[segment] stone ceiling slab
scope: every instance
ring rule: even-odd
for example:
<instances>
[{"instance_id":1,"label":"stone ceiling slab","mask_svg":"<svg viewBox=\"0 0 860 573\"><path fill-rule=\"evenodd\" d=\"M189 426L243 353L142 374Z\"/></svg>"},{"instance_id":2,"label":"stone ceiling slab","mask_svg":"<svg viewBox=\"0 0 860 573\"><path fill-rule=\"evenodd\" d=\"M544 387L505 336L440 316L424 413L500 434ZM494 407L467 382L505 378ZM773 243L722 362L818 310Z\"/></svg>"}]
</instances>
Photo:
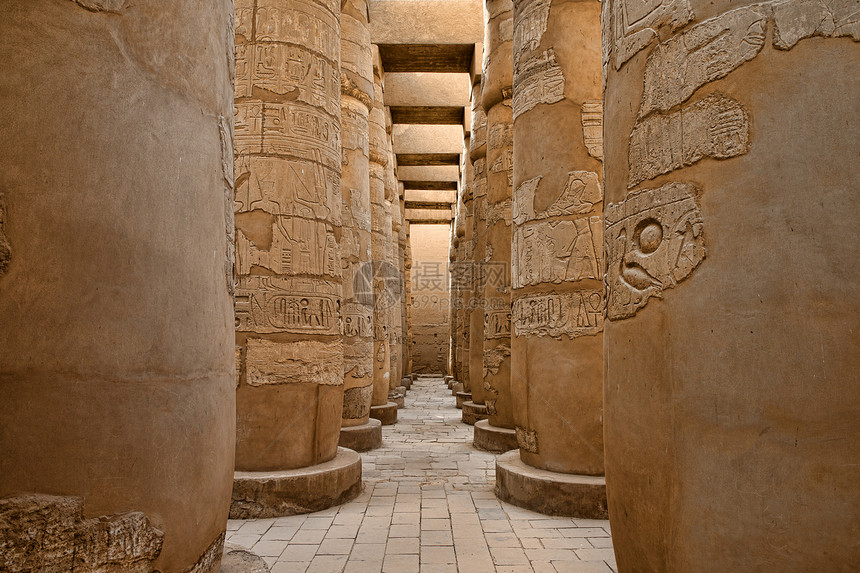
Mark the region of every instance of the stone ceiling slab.
<instances>
[{"instance_id":1,"label":"stone ceiling slab","mask_svg":"<svg viewBox=\"0 0 860 573\"><path fill-rule=\"evenodd\" d=\"M455 203L457 199L457 195L456 191L447 191L415 190L407 190L405 193L405 200L409 209L410 203L419 203L423 204L436 203L447 203L449 208L451 204Z\"/></svg>"},{"instance_id":2,"label":"stone ceiling slab","mask_svg":"<svg viewBox=\"0 0 860 573\"><path fill-rule=\"evenodd\" d=\"M460 175L459 167L454 165L436 166L425 166L415 167L398 165L397 172L399 180L428 181L445 181L458 182Z\"/></svg>"},{"instance_id":3,"label":"stone ceiling slab","mask_svg":"<svg viewBox=\"0 0 860 573\"><path fill-rule=\"evenodd\" d=\"M482 0L369 0L371 38L377 43L394 44L472 44L483 41L484 28Z\"/></svg>"},{"instance_id":4,"label":"stone ceiling slab","mask_svg":"<svg viewBox=\"0 0 860 573\"><path fill-rule=\"evenodd\" d=\"M395 124L393 128L393 145L395 153L400 154L441 153L460 154L463 148L463 129L461 125L413 125Z\"/></svg>"},{"instance_id":5,"label":"stone ceiling slab","mask_svg":"<svg viewBox=\"0 0 860 573\"><path fill-rule=\"evenodd\" d=\"M470 107L470 97L471 83L469 74L461 73L386 73L384 80L385 90L384 94L385 104L389 106L447 106Z\"/></svg>"}]
</instances>

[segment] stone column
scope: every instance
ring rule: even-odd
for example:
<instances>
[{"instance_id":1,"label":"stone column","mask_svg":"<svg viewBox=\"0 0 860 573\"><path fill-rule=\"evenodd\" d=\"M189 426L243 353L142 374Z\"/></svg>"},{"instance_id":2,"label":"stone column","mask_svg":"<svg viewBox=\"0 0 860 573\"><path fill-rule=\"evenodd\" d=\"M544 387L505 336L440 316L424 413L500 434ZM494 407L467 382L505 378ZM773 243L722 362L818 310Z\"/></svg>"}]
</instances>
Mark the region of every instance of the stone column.
<instances>
[{"instance_id":1,"label":"stone column","mask_svg":"<svg viewBox=\"0 0 860 573\"><path fill-rule=\"evenodd\" d=\"M390 352L389 329L390 293L385 290L390 272L387 262L391 239L391 213L386 197L386 168L390 159L383 98L382 71L378 47L373 45L374 105L370 115L370 181L374 304L373 325L373 390L371 416L381 421L383 425L395 424L397 416L396 404L388 401L390 377Z\"/></svg>"},{"instance_id":2,"label":"stone column","mask_svg":"<svg viewBox=\"0 0 860 573\"><path fill-rule=\"evenodd\" d=\"M236 264L238 279L236 298L236 340L238 359L236 474L230 515L234 518L267 517L320 510L355 495L360 489L360 459L352 450L337 450L343 404L342 272L339 239L341 235L340 48L339 5L335 2L259 0L240 5L237 14L236 135ZM320 487L320 471L324 476L325 487Z\"/></svg>"},{"instance_id":3,"label":"stone column","mask_svg":"<svg viewBox=\"0 0 860 573\"><path fill-rule=\"evenodd\" d=\"M405 216L405 195L404 184L398 180L397 184L400 201L400 208L402 228L400 239L400 259L399 263L401 287L401 299L400 303L402 316L401 322L402 336L402 356L403 372L401 383L405 385L408 390L411 386L411 331L410 326L411 322L410 299L411 294L410 287L411 254L409 248L409 224Z\"/></svg>"},{"instance_id":4,"label":"stone column","mask_svg":"<svg viewBox=\"0 0 860 573\"><path fill-rule=\"evenodd\" d=\"M401 349L397 334L400 320L398 313L400 292L399 293L400 278L397 257L400 225L399 221L400 211L400 204L398 195L399 187L396 175L396 156L393 151L393 125L391 119L390 109L386 106L385 111L387 139L388 161L385 168L385 198L387 210L387 218L391 224L386 228L387 234L384 285L387 296L386 306L388 327L390 369L389 384L390 395L399 384L401 370L399 356Z\"/></svg>"},{"instance_id":5,"label":"stone column","mask_svg":"<svg viewBox=\"0 0 860 573\"><path fill-rule=\"evenodd\" d=\"M487 115L486 167L487 171L486 248L481 264L484 302L483 379L488 420L475 424L474 442L477 447L496 452L503 452L516 448L511 392L510 346L511 342L510 322L511 308L510 275L511 249L511 209L513 166L512 81L513 72L512 57L513 4L511 0L486 0L487 23L485 28L484 85L482 91L482 103Z\"/></svg>"},{"instance_id":6,"label":"stone column","mask_svg":"<svg viewBox=\"0 0 860 573\"><path fill-rule=\"evenodd\" d=\"M487 419L487 412L484 400L483 371L484 301L481 278L482 262L486 246L486 199L487 189L486 166L486 142L487 126L486 117L481 100L482 77L472 86L471 103L471 130L469 160L472 166L472 180L471 193L473 206L472 225L472 255L470 259L473 298L469 310L469 372L472 400L464 402L462 409L462 422L472 425L479 420Z\"/></svg>"},{"instance_id":7,"label":"stone column","mask_svg":"<svg viewBox=\"0 0 860 573\"><path fill-rule=\"evenodd\" d=\"M513 289L512 390L519 450L497 458L496 494L504 500L544 513L603 519L607 518L605 486L603 475L603 352L602 171L600 143L588 139L599 132L588 122L600 116L601 97L600 30L600 4L598 0L515 0L514 37L514 180L512 285Z\"/></svg>"},{"instance_id":8,"label":"stone column","mask_svg":"<svg viewBox=\"0 0 860 573\"><path fill-rule=\"evenodd\" d=\"M462 243L462 252L458 268L455 275L462 292L460 300L461 304L460 308L462 331L457 333L461 340L461 380L464 385L463 392L457 395L457 407L462 408L464 403L472 400L470 366L470 343L471 329L470 318L473 299L473 274L475 266L472 259L473 243L473 215L472 211L473 205L472 194L474 170L469 155L471 144L471 131L464 137L464 164L463 185L459 196L462 220L463 234L460 239Z\"/></svg>"},{"instance_id":9,"label":"stone column","mask_svg":"<svg viewBox=\"0 0 860 573\"><path fill-rule=\"evenodd\" d=\"M233 332L232 3L214 1L204 10L186 0L173 3L168 16L159 2L32 2L6 4L0 23L2 73L0 77L0 308L0 567L4 571L219 571L232 482L235 445L235 384Z\"/></svg>"},{"instance_id":10,"label":"stone column","mask_svg":"<svg viewBox=\"0 0 860 573\"><path fill-rule=\"evenodd\" d=\"M607 319L606 326L606 471L615 550L620 570L713 571L757 568L778 571L841 570L856 565L860 499L855 470L860 462L860 395L857 332L860 298L857 264L860 170L857 158L857 127L860 116L860 36L856 2L743 2L690 0L657 4L630 24L625 1L608 2L603 15L605 50Z\"/></svg>"},{"instance_id":11,"label":"stone column","mask_svg":"<svg viewBox=\"0 0 860 573\"><path fill-rule=\"evenodd\" d=\"M344 283L344 403L340 445L359 451L367 451L380 446L382 438L381 423L370 419L372 390L373 312L370 187L369 176L369 113L373 106L372 60L366 1L352 0L343 5L341 12L341 63L340 74L342 121L342 203L343 207L342 256Z\"/></svg>"}]
</instances>

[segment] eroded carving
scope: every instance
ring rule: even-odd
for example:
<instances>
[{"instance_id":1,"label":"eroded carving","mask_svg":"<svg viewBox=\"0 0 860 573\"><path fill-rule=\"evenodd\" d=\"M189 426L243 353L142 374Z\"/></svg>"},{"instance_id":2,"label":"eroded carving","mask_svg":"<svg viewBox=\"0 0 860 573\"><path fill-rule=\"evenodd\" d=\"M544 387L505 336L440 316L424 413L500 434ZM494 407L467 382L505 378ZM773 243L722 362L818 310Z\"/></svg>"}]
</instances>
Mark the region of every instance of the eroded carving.
<instances>
[{"instance_id":1,"label":"eroded carving","mask_svg":"<svg viewBox=\"0 0 860 573\"><path fill-rule=\"evenodd\" d=\"M545 221L524 227L516 227L513 235L512 258L513 288L517 289L529 285L602 278L602 255L603 229L602 218L594 216L581 218L571 221Z\"/></svg>"},{"instance_id":2,"label":"eroded carving","mask_svg":"<svg viewBox=\"0 0 860 573\"><path fill-rule=\"evenodd\" d=\"M153 571L152 562L160 553L163 541L163 533L152 525L146 515L141 512L131 512L91 519L84 519L83 498L30 494L0 498L0 570L14 573L36 571L71 571L107 573L148 573Z\"/></svg>"},{"instance_id":3,"label":"eroded carving","mask_svg":"<svg viewBox=\"0 0 860 573\"><path fill-rule=\"evenodd\" d=\"M515 88L513 96L513 119L541 104L550 104L558 102L564 99L564 76L553 49L549 48L541 54L520 62L520 66L515 71Z\"/></svg>"},{"instance_id":4,"label":"eroded carving","mask_svg":"<svg viewBox=\"0 0 860 573\"><path fill-rule=\"evenodd\" d=\"M245 360L245 380L248 385L253 386L306 383L325 385L343 385L343 361L344 349L342 341L328 342L321 342L310 340L304 340L292 342L275 342L263 339L250 338L247 342L247 348Z\"/></svg>"},{"instance_id":5,"label":"eroded carving","mask_svg":"<svg viewBox=\"0 0 860 573\"><path fill-rule=\"evenodd\" d=\"M1 191L0 194L0 278L7 272L11 262L12 252L12 247L5 233L5 223L7 215L5 196Z\"/></svg>"},{"instance_id":6,"label":"eroded carving","mask_svg":"<svg viewBox=\"0 0 860 573\"><path fill-rule=\"evenodd\" d=\"M343 404L343 419L361 419L367 417L370 411L373 385L352 388L345 390Z\"/></svg>"},{"instance_id":7,"label":"eroded carving","mask_svg":"<svg viewBox=\"0 0 860 573\"><path fill-rule=\"evenodd\" d=\"M583 140L589 155L603 161L603 105L601 100L590 100L583 102L581 109L581 121L583 129Z\"/></svg>"},{"instance_id":8,"label":"eroded carving","mask_svg":"<svg viewBox=\"0 0 860 573\"><path fill-rule=\"evenodd\" d=\"M740 103L731 98L718 94L713 94L669 114L656 113L638 122L631 133L629 148L629 176L628 187L632 188L641 182L694 163L706 157L722 159L734 157L747 152L750 144L749 116Z\"/></svg>"},{"instance_id":9,"label":"eroded carving","mask_svg":"<svg viewBox=\"0 0 860 573\"><path fill-rule=\"evenodd\" d=\"M497 375L501 366L511 355L510 346L503 344L496 344L496 345L485 347L483 353L483 373L485 390L498 393L497 391L489 385L486 379L489 375Z\"/></svg>"},{"instance_id":10,"label":"eroded carving","mask_svg":"<svg viewBox=\"0 0 860 573\"><path fill-rule=\"evenodd\" d=\"M514 332L516 336L531 335L557 337L566 335L572 338L595 335L603 331L604 313L604 298L602 290L589 289L559 294L538 294L522 296L513 302L513 316Z\"/></svg>"},{"instance_id":11,"label":"eroded carving","mask_svg":"<svg viewBox=\"0 0 860 573\"><path fill-rule=\"evenodd\" d=\"M608 297L607 314L609 319L621 319L633 316L652 297L662 297L662 292L688 277L704 258L706 254L701 213L696 201L696 190L691 184L671 183L658 188L631 192L621 204L606 206L606 250L608 259L607 280L609 293Z\"/></svg>"},{"instance_id":12,"label":"eroded carving","mask_svg":"<svg viewBox=\"0 0 860 573\"><path fill-rule=\"evenodd\" d=\"M542 179L542 175L523 182L517 189L514 195L513 212L513 220L518 226L533 220L547 219L551 217L568 215L585 214L594 210L594 205L602 201L603 197L598 173L586 171L570 171L568 175L568 180L557 199L545 210L536 212L534 205L535 193Z\"/></svg>"},{"instance_id":13,"label":"eroded carving","mask_svg":"<svg viewBox=\"0 0 860 573\"><path fill-rule=\"evenodd\" d=\"M640 119L654 111L666 111L688 99L697 89L710 82L723 77L758 54L764 45L769 9L768 5L753 5L733 10L699 24L659 45L648 55L644 75L644 91L639 113Z\"/></svg>"},{"instance_id":14,"label":"eroded carving","mask_svg":"<svg viewBox=\"0 0 860 573\"><path fill-rule=\"evenodd\" d=\"M604 34L604 42L611 42L610 46L604 46L604 61L608 61L610 49L614 54L614 62L616 69L620 69L623 64L657 38L657 32L661 26L669 26L673 31L691 21L694 16L689 0L611 0L611 7L606 8L612 12L612 35L610 39L608 34ZM609 21L604 14L604 23Z\"/></svg>"},{"instance_id":15,"label":"eroded carving","mask_svg":"<svg viewBox=\"0 0 860 573\"><path fill-rule=\"evenodd\" d=\"M497 174L504 172L507 176L507 186L513 186L513 150L509 147L501 153L489 167L489 173Z\"/></svg>"},{"instance_id":16,"label":"eroded carving","mask_svg":"<svg viewBox=\"0 0 860 573\"><path fill-rule=\"evenodd\" d=\"M516 433L517 443L520 449L535 454L539 454L537 435L535 430L530 430L516 425Z\"/></svg>"},{"instance_id":17,"label":"eroded carving","mask_svg":"<svg viewBox=\"0 0 860 573\"><path fill-rule=\"evenodd\" d=\"M325 280L259 276L254 275L240 277L235 300L236 330L242 332L271 333L279 332L336 335L341 333L341 299L339 285Z\"/></svg>"},{"instance_id":18,"label":"eroded carving","mask_svg":"<svg viewBox=\"0 0 860 573\"><path fill-rule=\"evenodd\" d=\"M487 229L498 222L502 222L506 225L510 227L512 219L512 202L509 198L503 201L504 202L488 205L485 216L486 224Z\"/></svg>"},{"instance_id":19,"label":"eroded carving","mask_svg":"<svg viewBox=\"0 0 860 573\"><path fill-rule=\"evenodd\" d=\"M509 147L513 147L513 124L505 122L498 122L493 124L489 131L488 147L492 150Z\"/></svg>"},{"instance_id":20,"label":"eroded carving","mask_svg":"<svg viewBox=\"0 0 860 573\"><path fill-rule=\"evenodd\" d=\"M286 157L312 158L338 173L341 165L340 122L320 109L308 106L302 103L289 102L285 103L263 103L263 124L264 152Z\"/></svg>"},{"instance_id":21,"label":"eroded carving","mask_svg":"<svg viewBox=\"0 0 860 573\"><path fill-rule=\"evenodd\" d=\"M551 0L535 0L516 16L515 20L514 41L514 68L518 68L518 62L524 53L536 50L540 44L542 36L546 29L551 4Z\"/></svg>"},{"instance_id":22,"label":"eroded carving","mask_svg":"<svg viewBox=\"0 0 860 573\"><path fill-rule=\"evenodd\" d=\"M508 310L494 310L485 312L484 317L484 339L505 339L510 338L511 332L511 312Z\"/></svg>"},{"instance_id":23,"label":"eroded carving","mask_svg":"<svg viewBox=\"0 0 860 573\"><path fill-rule=\"evenodd\" d=\"M802 39L814 36L831 37L849 36L855 40L860 40L860 2L856 0L786 0L773 3L774 32L772 45L781 49L789 49Z\"/></svg>"}]
</instances>

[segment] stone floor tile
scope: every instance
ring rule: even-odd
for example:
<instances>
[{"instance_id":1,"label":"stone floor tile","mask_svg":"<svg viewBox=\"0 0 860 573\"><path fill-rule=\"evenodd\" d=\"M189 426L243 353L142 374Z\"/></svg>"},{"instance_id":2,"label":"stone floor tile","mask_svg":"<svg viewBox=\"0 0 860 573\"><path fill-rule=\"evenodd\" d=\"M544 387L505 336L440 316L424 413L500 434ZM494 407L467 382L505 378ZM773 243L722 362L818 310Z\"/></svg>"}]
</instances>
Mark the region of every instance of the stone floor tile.
<instances>
[{"instance_id":1,"label":"stone floor tile","mask_svg":"<svg viewBox=\"0 0 860 573\"><path fill-rule=\"evenodd\" d=\"M262 536L261 541L290 541L299 528L292 526L280 526L275 524Z\"/></svg>"},{"instance_id":2,"label":"stone floor tile","mask_svg":"<svg viewBox=\"0 0 860 573\"><path fill-rule=\"evenodd\" d=\"M534 572L535 573L557 573L557 571L551 562L547 561L532 561L530 564Z\"/></svg>"},{"instance_id":3,"label":"stone floor tile","mask_svg":"<svg viewBox=\"0 0 860 573\"><path fill-rule=\"evenodd\" d=\"M446 564L456 564L456 559L453 546L422 546L420 554L420 561L423 567L424 563L431 564L437 564L441 563Z\"/></svg>"},{"instance_id":4,"label":"stone floor tile","mask_svg":"<svg viewBox=\"0 0 860 573\"><path fill-rule=\"evenodd\" d=\"M278 558L278 562L310 562L316 554L319 545L309 545L289 544L280 555Z\"/></svg>"},{"instance_id":5,"label":"stone floor tile","mask_svg":"<svg viewBox=\"0 0 860 573\"><path fill-rule=\"evenodd\" d=\"M587 539L593 548L612 548L612 541L610 537L590 537Z\"/></svg>"},{"instance_id":6,"label":"stone floor tile","mask_svg":"<svg viewBox=\"0 0 860 573\"><path fill-rule=\"evenodd\" d=\"M613 549L609 548L594 548L590 549L579 549L575 550L578 557L584 561L596 561L600 560L607 561L614 561L615 559Z\"/></svg>"},{"instance_id":7,"label":"stone floor tile","mask_svg":"<svg viewBox=\"0 0 860 573\"><path fill-rule=\"evenodd\" d=\"M429 563L422 563L420 567L420 573L458 573L458 566L455 564ZM461 571L465 573L467 571L478 571L476 570L470 570L462 569Z\"/></svg>"},{"instance_id":8,"label":"stone floor tile","mask_svg":"<svg viewBox=\"0 0 860 573\"><path fill-rule=\"evenodd\" d=\"M433 546L448 545L453 545L453 540L451 531L422 531L420 538L420 542L422 546L429 545Z\"/></svg>"},{"instance_id":9,"label":"stone floor tile","mask_svg":"<svg viewBox=\"0 0 860 573\"><path fill-rule=\"evenodd\" d=\"M590 538L595 537L608 537L611 535L604 530L605 529L594 527L584 527L580 528L560 528L558 531L565 537L586 537Z\"/></svg>"},{"instance_id":10,"label":"stone floor tile","mask_svg":"<svg viewBox=\"0 0 860 573\"><path fill-rule=\"evenodd\" d=\"M579 556L571 549L525 549L525 552L530 561L567 561L571 560L575 561L580 560Z\"/></svg>"},{"instance_id":11,"label":"stone floor tile","mask_svg":"<svg viewBox=\"0 0 860 573\"><path fill-rule=\"evenodd\" d=\"M346 555L316 555L306 570L306 573L339 573L344 569L348 559Z\"/></svg>"},{"instance_id":12,"label":"stone floor tile","mask_svg":"<svg viewBox=\"0 0 860 573\"><path fill-rule=\"evenodd\" d=\"M558 573L610 573L613 571L604 561L561 561L552 563Z\"/></svg>"},{"instance_id":13,"label":"stone floor tile","mask_svg":"<svg viewBox=\"0 0 860 573\"><path fill-rule=\"evenodd\" d=\"M542 539L535 537L524 537L519 539L523 548L526 549L539 549L545 547L544 543L547 539Z\"/></svg>"},{"instance_id":14,"label":"stone floor tile","mask_svg":"<svg viewBox=\"0 0 860 573\"><path fill-rule=\"evenodd\" d=\"M350 557L343 572L344 573L380 573L382 570L382 559L365 561L363 560L354 560Z\"/></svg>"},{"instance_id":15,"label":"stone floor tile","mask_svg":"<svg viewBox=\"0 0 860 573\"><path fill-rule=\"evenodd\" d=\"M356 525L333 525L326 531L325 539L355 539L358 533L359 525L355 524Z\"/></svg>"},{"instance_id":16,"label":"stone floor tile","mask_svg":"<svg viewBox=\"0 0 860 573\"><path fill-rule=\"evenodd\" d=\"M415 525L419 524L421 515L419 510L414 512L394 513L392 516L391 524L394 525L409 525L407 524Z\"/></svg>"},{"instance_id":17,"label":"stone floor tile","mask_svg":"<svg viewBox=\"0 0 860 573\"><path fill-rule=\"evenodd\" d=\"M399 525L391 525L388 532L388 538L411 537L418 537L420 533L419 524L401 524Z\"/></svg>"},{"instance_id":18,"label":"stone floor tile","mask_svg":"<svg viewBox=\"0 0 860 573\"><path fill-rule=\"evenodd\" d=\"M378 561L381 565L386 549L386 543L355 543L350 554L350 560L365 561Z\"/></svg>"},{"instance_id":19,"label":"stone floor tile","mask_svg":"<svg viewBox=\"0 0 860 573\"><path fill-rule=\"evenodd\" d=\"M549 549L579 549L597 547L589 542L589 540L583 537L561 537L557 538L545 538L541 540L543 547ZM606 540L611 541L609 538L592 538L599 540ZM610 545L605 545L600 547L606 547L611 546L611 542Z\"/></svg>"},{"instance_id":20,"label":"stone floor tile","mask_svg":"<svg viewBox=\"0 0 860 573\"><path fill-rule=\"evenodd\" d=\"M422 518L420 524L421 531L441 530L450 531L451 529L451 523L450 519L430 518Z\"/></svg>"},{"instance_id":21,"label":"stone floor tile","mask_svg":"<svg viewBox=\"0 0 860 573\"><path fill-rule=\"evenodd\" d=\"M519 548L506 548L490 547L490 552L496 565L528 565L529 561L523 549Z\"/></svg>"},{"instance_id":22,"label":"stone floor tile","mask_svg":"<svg viewBox=\"0 0 860 573\"><path fill-rule=\"evenodd\" d=\"M291 540L291 544L320 544L323 540L328 530L322 529L318 530L314 529L305 530L299 529Z\"/></svg>"},{"instance_id":23,"label":"stone floor tile","mask_svg":"<svg viewBox=\"0 0 860 573\"><path fill-rule=\"evenodd\" d=\"M481 523L482 529L487 533L508 532L513 531L509 521L505 520L483 520L482 518Z\"/></svg>"},{"instance_id":24,"label":"stone floor tile","mask_svg":"<svg viewBox=\"0 0 860 573\"><path fill-rule=\"evenodd\" d=\"M342 539L338 539L325 539L320 545L316 555L349 555L355 542L354 538Z\"/></svg>"},{"instance_id":25,"label":"stone floor tile","mask_svg":"<svg viewBox=\"0 0 860 573\"><path fill-rule=\"evenodd\" d=\"M235 534L227 538L227 542L247 549L251 548L260 541L261 537L260 535L247 535Z\"/></svg>"},{"instance_id":26,"label":"stone floor tile","mask_svg":"<svg viewBox=\"0 0 860 573\"><path fill-rule=\"evenodd\" d=\"M289 562L279 561L270 567L270 573L304 573L311 562Z\"/></svg>"},{"instance_id":27,"label":"stone floor tile","mask_svg":"<svg viewBox=\"0 0 860 573\"><path fill-rule=\"evenodd\" d=\"M237 531L238 534L245 535L263 535L273 524L275 520L269 519L254 519L245 521Z\"/></svg>"},{"instance_id":28,"label":"stone floor tile","mask_svg":"<svg viewBox=\"0 0 860 573\"><path fill-rule=\"evenodd\" d=\"M419 573L419 556L415 554L413 555L386 555L384 560L382 569L383 573Z\"/></svg>"},{"instance_id":29,"label":"stone floor tile","mask_svg":"<svg viewBox=\"0 0 860 573\"><path fill-rule=\"evenodd\" d=\"M418 536L411 538L393 538L388 540L385 549L385 554L419 554L420 542Z\"/></svg>"},{"instance_id":30,"label":"stone floor tile","mask_svg":"<svg viewBox=\"0 0 860 573\"><path fill-rule=\"evenodd\" d=\"M520 540L513 532L501 532L499 533L487 533L485 537L488 546L493 547L521 548L521 544Z\"/></svg>"},{"instance_id":31,"label":"stone floor tile","mask_svg":"<svg viewBox=\"0 0 860 573\"><path fill-rule=\"evenodd\" d=\"M272 541L261 540L252 547L252 551L256 554L262 557L271 557L269 556L278 557L283 552L289 542L284 540Z\"/></svg>"}]
</instances>

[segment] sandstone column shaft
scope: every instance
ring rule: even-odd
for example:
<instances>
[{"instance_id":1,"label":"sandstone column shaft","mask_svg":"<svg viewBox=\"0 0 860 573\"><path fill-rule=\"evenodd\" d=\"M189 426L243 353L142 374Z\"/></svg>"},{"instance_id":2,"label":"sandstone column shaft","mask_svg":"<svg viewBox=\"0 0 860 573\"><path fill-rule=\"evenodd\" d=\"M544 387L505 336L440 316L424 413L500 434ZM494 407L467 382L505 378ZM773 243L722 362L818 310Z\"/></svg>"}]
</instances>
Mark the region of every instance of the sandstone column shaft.
<instances>
[{"instance_id":1,"label":"sandstone column shaft","mask_svg":"<svg viewBox=\"0 0 860 573\"><path fill-rule=\"evenodd\" d=\"M860 37L856 2L682 1L649 4L617 0L604 3L605 110L607 299L605 408L606 472L614 545L620 571L734 571L753 568L785 572L842 570L857 564L860 496L855 470L860 464L860 401L858 335L860 284L857 262L860 175L856 136L860 113Z\"/></svg>"},{"instance_id":2,"label":"sandstone column shaft","mask_svg":"<svg viewBox=\"0 0 860 573\"><path fill-rule=\"evenodd\" d=\"M481 277L483 284L484 304L483 383L490 426L514 428L511 393L510 345L511 341L510 318L511 207L513 166L512 79L512 29L513 7L511 0L486 0L488 19L485 32L484 86L482 92L482 102L487 114L486 168L487 172L486 247L482 263Z\"/></svg>"},{"instance_id":3,"label":"sandstone column shaft","mask_svg":"<svg viewBox=\"0 0 860 573\"><path fill-rule=\"evenodd\" d=\"M0 24L0 56L4 62L0 82L0 320L0 504L0 569L11 571L156 570L218 572L230 497L235 446L235 390L233 329L232 2L174 2L167 16L161 3L151 1L78 3L36 1L5 4ZM84 5L104 5L103 11L84 9Z\"/></svg>"},{"instance_id":4,"label":"sandstone column shaft","mask_svg":"<svg viewBox=\"0 0 860 573\"><path fill-rule=\"evenodd\" d=\"M336 2L258 0L252 7L241 8L236 81L236 172L238 183L236 193L237 343L239 355L239 385L237 391L237 426L236 469L240 471L270 471L304 467L328 461L336 455L343 399L343 341L340 323L342 272L338 239L341 223L340 87L339 82L340 28Z\"/></svg>"},{"instance_id":5,"label":"sandstone column shaft","mask_svg":"<svg viewBox=\"0 0 860 573\"><path fill-rule=\"evenodd\" d=\"M472 306L474 302L474 284L473 275L475 268L473 257L474 244L473 239L473 230L474 220L473 205L474 170L469 154L471 146L471 131L465 138L465 173L462 193L463 235L461 239L463 243L463 249L457 276L457 280L463 292L461 299L461 322L463 331L457 334L461 337L461 367L462 371L460 380L464 383L465 392L472 392L471 375L471 360L470 351Z\"/></svg>"},{"instance_id":6,"label":"sandstone column shaft","mask_svg":"<svg viewBox=\"0 0 860 573\"><path fill-rule=\"evenodd\" d=\"M602 167L599 154L589 147L591 132L582 126L601 108L600 3L596 0L515 0L514 49L514 181L512 279L513 292L512 385L517 436L522 460L531 466L562 473L598 475L603 473L602 399L603 361Z\"/></svg>"},{"instance_id":7,"label":"sandstone column shaft","mask_svg":"<svg viewBox=\"0 0 860 573\"><path fill-rule=\"evenodd\" d=\"M367 19L366 3L361 0L352 0L343 5L341 12L342 26L341 51L341 91L343 134L343 170L342 193L344 212L344 223L342 252L344 272L344 325L345 345L343 426L355 426L366 424L369 419L372 393L373 311L370 184L369 175L369 115L373 105L372 64L370 38Z\"/></svg>"},{"instance_id":8,"label":"sandstone column shaft","mask_svg":"<svg viewBox=\"0 0 860 573\"><path fill-rule=\"evenodd\" d=\"M396 175L396 156L393 151L393 125L391 119L390 109L385 107L387 163L385 167L385 200L386 214L385 241L385 266L383 287L385 291L386 299L385 316L387 325L389 346L389 391L393 391L400 383L398 356L400 352L400 346L397 336L399 321L397 310L399 306L399 270L397 263L398 238L395 228L399 227L399 204L398 193L399 187Z\"/></svg>"}]
</instances>

